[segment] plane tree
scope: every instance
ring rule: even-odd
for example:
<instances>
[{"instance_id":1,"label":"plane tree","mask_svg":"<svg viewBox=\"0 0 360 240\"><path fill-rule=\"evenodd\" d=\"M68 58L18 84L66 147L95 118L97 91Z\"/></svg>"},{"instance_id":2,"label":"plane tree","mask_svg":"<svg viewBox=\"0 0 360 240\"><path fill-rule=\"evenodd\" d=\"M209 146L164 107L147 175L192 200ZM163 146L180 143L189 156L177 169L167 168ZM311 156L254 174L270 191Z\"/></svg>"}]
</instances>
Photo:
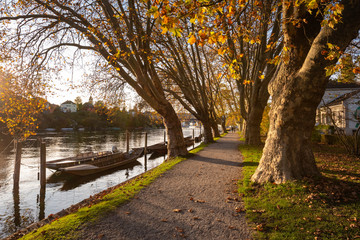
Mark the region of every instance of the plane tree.
<instances>
[{"instance_id":1,"label":"plane tree","mask_svg":"<svg viewBox=\"0 0 360 240\"><path fill-rule=\"evenodd\" d=\"M241 116L246 122L246 131L245 129L246 142L250 144L260 144L260 125L264 109L267 104L269 94L267 90L268 84L275 74L279 55L282 49L281 21L281 7L278 0L265 1L251 0L244 0L240 1L186 1L181 4L175 9L168 7L163 7L159 12L166 12L167 16L175 16L181 19L185 17L190 19L191 23L196 23L197 27L188 35L189 41L195 43L205 44L217 51L222 57L224 65L231 73L231 78L235 80L237 85L240 97L240 109ZM167 23L162 22L163 28L167 28ZM165 8L173 10L167 13ZM178 25L182 29L183 24Z\"/></svg>"},{"instance_id":2,"label":"plane tree","mask_svg":"<svg viewBox=\"0 0 360 240\"><path fill-rule=\"evenodd\" d=\"M281 12L281 6L277 0L272 1L249 1L242 6L234 6L233 14L227 10L220 14L220 27L226 36L226 40L219 50L223 57L224 61L229 68L232 77L236 82L240 96L240 109L241 117L246 121L245 138L247 144L260 144L260 125L265 107L269 98L269 94L267 89L270 81L274 76L276 72L276 60L282 49L282 42L280 22Z\"/></svg>"},{"instance_id":3,"label":"plane tree","mask_svg":"<svg viewBox=\"0 0 360 240\"><path fill-rule=\"evenodd\" d=\"M320 102L329 79L325 70L336 63L340 55L359 33L360 25L360 1L343 1L282 1L282 26L284 37L284 50L282 55L283 59L276 77L269 85L269 91L272 99L269 131L260 163L251 180L257 182L271 182L280 183L290 180L306 177L310 178L321 175L316 165L310 142L311 134L315 121L316 109Z\"/></svg>"},{"instance_id":4,"label":"plane tree","mask_svg":"<svg viewBox=\"0 0 360 240\"><path fill-rule=\"evenodd\" d=\"M215 86L215 71L220 70L215 67L220 64L217 55L209 48L195 44L187 39L187 37L195 26L189 22L189 19L181 19L183 28L183 37L175 37L168 33L164 34L159 33L159 38L156 43L157 49L157 53L159 61L157 66L162 76L167 82L167 86L166 91L168 92L183 105L184 108L201 121L203 125L205 142L213 142L213 138L212 129L215 136L220 136L217 125L217 115L215 109L214 92L221 90Z\"/></svg>"},{"instance_id":5,"label":"plane tree","mask_svg":"<svg viewBox=\"0 0 360 240\"><path fill-rule=\"evenodd\" d=\"M156 17L148 13L157 5L147 1L131 0L127 1L107 0L82 0L68 1L54 0L50 1L44 0L25 1L21 0L0 1L0 20L3 24L0 39L3 52L10 60L13 54L18 54L23 61L29 60L33 70L41 71L43 66L54 58L58 58L67 53L62 50L69 48L89 51L102 60L102 64L111 67L123 81L130 85L146 102L162 116L167 131L168 141L168 151L169 157L187 154L180 122L174 109L166 97L161 80L155 68L154 62L156 58L152 48ZM175 30L172 34L179 35Z\"/></svg>"}]
</instances>

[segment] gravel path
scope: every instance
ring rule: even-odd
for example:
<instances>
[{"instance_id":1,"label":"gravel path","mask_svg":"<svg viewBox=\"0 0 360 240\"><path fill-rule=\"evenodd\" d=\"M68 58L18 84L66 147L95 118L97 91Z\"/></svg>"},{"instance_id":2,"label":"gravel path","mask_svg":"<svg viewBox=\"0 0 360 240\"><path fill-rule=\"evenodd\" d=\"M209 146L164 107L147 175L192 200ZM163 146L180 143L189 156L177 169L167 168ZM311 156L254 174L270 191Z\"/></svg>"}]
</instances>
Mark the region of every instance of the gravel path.
<instances>
[{"instance_id":1,"label":"gravel path","mask_svg":"<svg viewBox=\"0 0 360 240\"><path fill-rule=\"evenodd\" d=\"M246 223L244 213L238 210L242 205L236 192L236 183L241 174L240 164L242 160L241 156L237 148L239 144L237 133L230 133L187 160L180 163L139 193L136 198L118 208L97 222L81 230L80 239L180 239L251 239L251 232Z\"/></svg>"}]
</instances>

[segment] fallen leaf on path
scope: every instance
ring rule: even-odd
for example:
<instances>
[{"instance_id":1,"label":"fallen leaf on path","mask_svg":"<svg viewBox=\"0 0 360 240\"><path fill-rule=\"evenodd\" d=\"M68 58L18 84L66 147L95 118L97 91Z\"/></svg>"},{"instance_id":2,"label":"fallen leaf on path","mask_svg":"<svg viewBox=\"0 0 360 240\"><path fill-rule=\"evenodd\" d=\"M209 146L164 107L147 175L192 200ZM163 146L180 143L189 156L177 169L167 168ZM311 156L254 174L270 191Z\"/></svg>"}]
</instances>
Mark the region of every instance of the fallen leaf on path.
<instances>
[{"instance_id":1,"label":"fallen leaf on path","mask_svg":"<svg viewBox=\"0 0 360 240\"><path fill-rule=\"evenodd\" d=\"M130 215L132 213L130 212L125 212L125 214Z\"/></svg>"},{"instance_id":2,"label":"fallen leaf on path","mask_svg":"<svg viewBox=\"0 0 360 240\"><path fill-rule=\"evenodd\" d=\"M257 213L263 213L267 210L263 209L258 209L260 210L255 209L253 210L252 211L252 212Z\"/></svg>"},{"instance_id":3,"label":"fallen leaf on path","mask_svg":"<svg viewBox=\"0 0 360 240\"><path fill-rule=\"evenodd\" d=\"M205 201L203 200L197 199L199 200L195 200L195 202L201 203L205 203Z\"/></svg>"},{"instance_id":4,"label":"fallen leaf on path","mask_svg":"<svg viewBox=\"0 0 360 240\"><path fill-rule=\"evenodd\" d=\"M229 226L229 229L235 229L235 227L233 226Z\"/></svg>"},{"instance_id":5,"label":"fallen leaf on path","mask_svg":"<svg viewBox=\"0 0 360 240\"><path fill-rule=\"evenodd\" d=\"M188 212L192 213L193 211L192 207L191 209L188 210Z\"/></svg>"},{"instance_id":6,"label":"fallen leaf on path","mask_svg":"<svg viewBox=\"0 0 360 240\"><path fill-rule=\"evenodd\" d=\"M200 218L198 217L193 217L193 220L200 220Z\"/></svg>"},{"instance_id":7,"label":"fallen leaf on path","mask_svg":"<svg viewBox=\"0 0 360 240\"><path fill-rule=\"evenodd\" d=\"M167 222L167 219L161 219L162 222Z\"/></svg>"},{"instance_id":8,"label":"fallen leaf on path","mask_svg":"<svg viewBox=\"0 0 360 240\"><path fill-rule=\"evenodd\" d=\"M256 230L260 231L264 231L264 224L260 224L256 226Z\"/></svg>"},{"instance_id":9,"label":"fallen leaf on path","mask_svg":"<svg viewBox=\"0 0 360 240\"><path fill-rule=\"evenodd\" d=\"M178 232L183 233L184 231L184 230L178 227L175 227L175 228Z\"/></svg>"},{"instance_id":10,"label":"fallen leaf on path","mask_svg":"<svg viewBox=\"0 0 360 240\"><path fill-rule=\"evenodd\" d=\"M174 212L178 213L182 211L181 209L173 209L173 213Z\"/></svg>"},{"instance_id":11,"label":"fallen leaf on path","mask_svg":"<svg viewBox=\"0 0 360 240\"><path fill-rule=\"evenodd\" d=\"M240 212L245 212L245 209L241 207L237 207L236 206L235 211L239 213Z\"/></svg>"}]
</instances>

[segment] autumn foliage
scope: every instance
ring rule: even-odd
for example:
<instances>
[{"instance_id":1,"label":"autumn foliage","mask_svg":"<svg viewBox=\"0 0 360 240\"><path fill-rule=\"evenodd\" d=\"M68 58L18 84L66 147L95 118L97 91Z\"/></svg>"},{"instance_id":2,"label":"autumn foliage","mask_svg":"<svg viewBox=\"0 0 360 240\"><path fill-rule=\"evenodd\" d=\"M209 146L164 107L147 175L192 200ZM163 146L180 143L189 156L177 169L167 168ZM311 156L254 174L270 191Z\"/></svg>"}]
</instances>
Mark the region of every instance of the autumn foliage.
<instances>
[{"instance_id":1,"label":"autumn foliage","mask_svg":"<svg viewBox=\"0 0 360 240\"><path fill-rule=\"evenodd\" d=\"M37 121L38 115L46 108L46 101L45 99L35 96L39 92L28 89L30 84L27 79L23 79L15 76L9 73L6 73L0 69L0 121L6 125L6 129L2 129L3 133L7 132L18 139L23 139L35 134L35 130L38 128Z\"/></svg>"}]
</instances>

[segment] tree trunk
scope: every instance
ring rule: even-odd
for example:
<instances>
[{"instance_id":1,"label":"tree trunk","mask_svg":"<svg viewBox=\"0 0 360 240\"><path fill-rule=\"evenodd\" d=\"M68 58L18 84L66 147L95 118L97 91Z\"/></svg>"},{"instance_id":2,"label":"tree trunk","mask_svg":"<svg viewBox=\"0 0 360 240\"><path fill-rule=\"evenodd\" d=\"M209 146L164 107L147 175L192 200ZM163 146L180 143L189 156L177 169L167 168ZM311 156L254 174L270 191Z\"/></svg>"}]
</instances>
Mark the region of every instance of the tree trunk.
<instances>
[{"instance_id":1,"label":"tree trunk","mask_svg":"<svg viewBox=\"0 0 360 240\"><path fill-rule=\"evenodd\" d=\"M222 129L224 133L228 133L226 127L226 118L224 117L222 117L221 122Z\"/></svg>"},{"instance_id":2,"label":"tree trunk","mask_svg":"<svg viewBox=\"0 0 360 240\"><path fill-rule=\"evenodd\" d=\"M214 137L220 137L220 133L218 127L218 126L215 120L210 120L211 122L211 127L213 131L214 135Z\"/></svg>"},{"instance_id":3,"label":"tree trunk","mask_svg":"<svg viewBox=\"0 0 360 240\"><path fill-rule=\"evenodd\" d=\"M264 111L265 105L261 104L257 104L253 106L247 119L248 119L246 126L246 135L245 133L246 144L253 145L258 145L262 144L260 136L260 125L262 120L262 116Z\"/></svg>"},{"instance_id":4,"label":"tree trunk","mask_svg":"<svg viewBox=\"0 0 360 240\"><path fill-rule=\"evenodd\" d=\"M166 130L168 142L168 157L170 158L178 156L183 156L187 154L188 152L185 143L182 130L181 124L179 119L176 113L170 103L166 104L159 113L163 116L163 120Z\"/></svg>"},{"instance_id":5,"label":"tree trunk","mask_svg":"<svg viewBox=\"0 0 360 240\"><path fill-rule=\"evenodd\" d=\"M203 126L204 130L204 143L210 143L214 142L213 137L211 125L209 121L202 121Z\"/></svg>"},{"instance_id":6,"label":"tree trunk","mask_svg":"<svg viewBox=\"0 0 360 240\"><path fill-rule=\"evenodd\" d=\"M325 67L335 63L337 59L325 59L324 52L329 52L328 43L336 44L342 52L358 34L360 23L358 16L360 12L360 1L342 1L344 8L341 23L336 24L334 29L326 25L321 28L321 15L314 10L310 14L304 5L296 6L292 2L289 6L284 1L283 8L283 17L287 19L300 20L304 22L300 27L295 25L293 21L284 21L283 25L285 46L288 50L288 60L282 63L278 75L268 88L272 98L272 106L270 112L270 125L268 135L259 165L251 179L257 183L267 182L282 183L290 180L321 175L316 166L310 143L311 132L315 122L316 109L322 98L328 79L325 75Z\"/></svg>"},{"instance_id":7,"label":"tree trunk","mask_svg":"<svg viewBox=\"0 0 360 240\"><path fill-rule=\"evenodd\" d=\"M292 77L287 71L283 71L282 75L278 79L273 87L281 90L274 96L270 113L270 127L260 163L251 179L256 182L269 182L282 183L289 180L298 179L305 177L311 177L321 175L316 166L310 143L311 133L315 122L316 108L320 102L325 86L319 86L312 83L318 79L312 79L308 81L304 81L303 76ZM303 94L301 98L299 92Z\"/></svg>"}]
</instances>

